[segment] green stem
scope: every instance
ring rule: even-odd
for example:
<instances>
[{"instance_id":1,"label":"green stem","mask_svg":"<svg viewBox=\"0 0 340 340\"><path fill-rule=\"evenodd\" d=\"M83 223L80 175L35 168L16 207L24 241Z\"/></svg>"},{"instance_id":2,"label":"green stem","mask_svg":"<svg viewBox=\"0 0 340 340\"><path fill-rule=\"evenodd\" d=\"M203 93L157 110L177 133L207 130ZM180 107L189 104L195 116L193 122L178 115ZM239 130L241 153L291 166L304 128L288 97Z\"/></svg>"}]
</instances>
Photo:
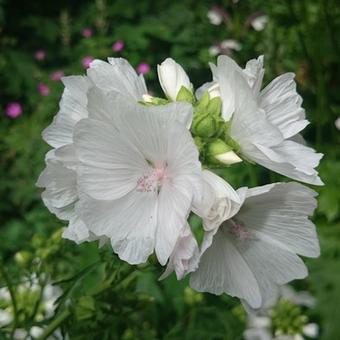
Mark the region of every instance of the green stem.
<instances>
[{"instance_id":1,"label":"green stem","mask_svg":"<svg viewBox=\"0 0 340 340\"><path fill-rule=\"evenodd\" d=\"M16 329L17 325L18 316L18 312L16 298L11 281L4 268L2 261L1 260L0 267L0 271L5 281L10 294L12 306L13 306L13 311L14 317L12 329L11 334L11 339L14 339L14 333Z\"/></svg>"},{"instance_id":2,"label":"green stem","mask_svg":"<svg viewBox=\"0 0 340 340\"><path fill-rule=\"evenodd\" d=\"M44 340L46 339L69 317L71 313L69 309L66 309L56 317L45 329L43 333L38 339L39 340Z\"/></svg>"}]
</instances>

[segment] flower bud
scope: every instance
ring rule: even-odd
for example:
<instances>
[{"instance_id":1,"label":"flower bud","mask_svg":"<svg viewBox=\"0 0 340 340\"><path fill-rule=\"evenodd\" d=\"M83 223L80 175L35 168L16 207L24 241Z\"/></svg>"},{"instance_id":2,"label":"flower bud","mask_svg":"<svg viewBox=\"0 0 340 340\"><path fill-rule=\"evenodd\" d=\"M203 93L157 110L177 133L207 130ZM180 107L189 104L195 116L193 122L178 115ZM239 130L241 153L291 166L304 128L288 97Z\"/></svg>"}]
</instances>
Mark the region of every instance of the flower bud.
<instances>
[{"instance_id":1,"label":"flower bud","mask_svg":"<svg viewBox=\"0 0 340 340\"><path fill-rule=\"evenodd\" d=\"M218 164L219 162L228 165L240 162L242 161L232 149L232 147L228 145L223 141L220 139L216 139L208 145L208 159L214 164Z\"/></svg>"},{"instance_id":2,"label":"flower bud","mask_svg":"<svg viewBox=\"0 0 340 340\"><path fill-rule=\"evenodd\" d=\"M186 73L182 67L171 58L167 58L162 64L157 66L158 73L158 77L162 88L167 97L173 101L176 101L177 96L182 86L184 87L192 93L192 85Z\"/></svg>"},{"instance_id":3,"label":"flower bud","mask_svg":"<svg viewBox=\"0 0 340 340\"><path fill-rule=\"evenodd\" d=\"M21 252L17 252L14 257L17 264L21 266L21 267L25 267L29 265L31 262L33 257L31 252L25 251L19 251Z\"/></svg>"},{"instance_id":4,"label":"flower bud","mask_svg":"<svg viewBox=\"0 0 340 340\"><path fill-rule=\"evenodd\" d=\"M196 136L198 136L204 138L209 138L214 136L218 134L218 133L221 129L223 124L223 121L218 117L208 114L210 113L206 113L204 114L199 114L195 117L194 118L192 126L192 133Z\"/></svg>"},{"instance_id":5,"label":"flower bud","mask_svg":"<svg viewBox=\"0 0 340 340\"><path fill-rule=\"evenodd\" d=\"M242 159L233 151L229 151L222 154L216 155L215 158L217 158L220 162L224 164L229 165L237 163L242 162Z\"/></svg>"}]
</instances>

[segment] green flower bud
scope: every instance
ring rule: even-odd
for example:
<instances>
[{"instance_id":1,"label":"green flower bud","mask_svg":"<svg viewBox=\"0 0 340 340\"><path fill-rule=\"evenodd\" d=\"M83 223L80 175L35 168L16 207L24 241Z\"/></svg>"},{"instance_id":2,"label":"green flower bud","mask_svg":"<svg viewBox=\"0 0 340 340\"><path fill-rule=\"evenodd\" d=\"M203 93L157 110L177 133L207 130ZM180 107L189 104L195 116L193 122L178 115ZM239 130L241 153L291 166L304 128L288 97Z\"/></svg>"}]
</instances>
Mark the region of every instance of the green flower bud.
<instances>
[{"instance_id":1,"label":"green flower bud","mask_svg":"<svg viewBox=\"0 0 340 340\"><path fill-rule=\"evenodd\" d=\"M221 114L222 102L220 97L215 97L210 100L208 105L207 108L207 113L211 114L212 115L219 115Z\"/></svg>"},{"instance_id":2,"label":"green flower bud","mask_svg":"<svg viewBox=\"0 0 340 340\"><path fill-rule=\"evenodd\" d=\"M196 136L198 136L204 138L211 138L211 137L219 135L222 127L223 126L223 122L220 117L215 117L207 113L203 114L198 114L194 116L192 127L192 133Z\"/></svg>"},{"instance_id":3,"label":"green flower bud","mask_svg":"<svg viewBox=\"0 0 340 340\"><path fill-rule=\"evenodd\" d=\"M22 267L28 267L31 262L33 258L33 256L31 252L25 251L19 251L21 252L17 252L14 257L16 262L16 263Z\"/></svg>"},{"instance_id":4,"label":"green flower bud","mask_svg":"<svg viewBox=\"0 0 340 340\"><path fill-rule=\"evenodd\" d=\"M207 152L208 156L207 159L213 164L217 165L221 163L229 165L232 164L243 161L242 160L242 159L238 157L238 155L233 151L231 146L230 146L220 139L217 139L208 144L208 147Z\"/></svg>"},{"instance_id":5,"label":"green flower bud","mask_svg":"<svg viewBox=\"0 0 340 340\"><path fill-rule=\"evenodd\" d=\"M206 111L204 110L208 107L209 101L209 93L207 91L203 93L203 94L199 100L196 106L196 110L199 112Z\"/></svg>"}]
</instances>

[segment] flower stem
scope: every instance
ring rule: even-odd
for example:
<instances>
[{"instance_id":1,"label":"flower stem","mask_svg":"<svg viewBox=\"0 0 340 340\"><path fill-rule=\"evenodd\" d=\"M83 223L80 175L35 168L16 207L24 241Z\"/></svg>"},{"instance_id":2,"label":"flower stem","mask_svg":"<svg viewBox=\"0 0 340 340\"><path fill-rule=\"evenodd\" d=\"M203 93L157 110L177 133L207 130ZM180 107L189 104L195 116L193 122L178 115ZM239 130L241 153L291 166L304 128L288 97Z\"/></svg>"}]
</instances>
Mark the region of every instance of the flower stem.
<instances>
[{"instance_id":1,"label":"flower stem","mask_svg":"<svg viewBox=\"0 0 340 340\"><path fill-rule=\"evenodd\" d=\"M69 317L71 313L69 309L66 309L58 315L45 329L43 333L38 339L39 340L44 340L46 339Z\"/></svg>"},{"instance_id":2,"label":"flower stem","mask_svg":"<svg viewBox=\"0 0 340 340\"><path fill-rule=\"evenodd\" d=\"M4 279L10 294L12 306L13 306L13 310L14 318L12 327L11 338L12 340L14 337L14 333L16 329L18 316L18 312L16 298L11 280L10 279L5 270L5 268L1 260L0 267L0 272Z\"/></svg>"}]
</instances>

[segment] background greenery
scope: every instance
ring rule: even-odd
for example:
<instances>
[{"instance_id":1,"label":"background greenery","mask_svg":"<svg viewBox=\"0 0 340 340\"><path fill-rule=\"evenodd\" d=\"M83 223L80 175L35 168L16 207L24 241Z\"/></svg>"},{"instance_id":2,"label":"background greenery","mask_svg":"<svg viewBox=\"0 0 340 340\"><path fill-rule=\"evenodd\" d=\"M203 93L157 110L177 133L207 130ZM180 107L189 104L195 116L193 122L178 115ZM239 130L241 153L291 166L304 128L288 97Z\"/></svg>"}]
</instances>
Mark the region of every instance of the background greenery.
<instances>
[{"instance_id":1,"label":"background greenery","mask_svg":"<svg viewBox=\"0 0 340 340\"><path fill-rule=\"evenodd\" d=\"M305 139L325 156L319 169L325 184L319 191L319 208L314 218L320 237L322 253L320 259L307 261L311 276L306 280L295 283L295 288L307 290L318 299L315 308L308 312L309 319L320 325L320 339L339 339L340 329L340 172L339 153L340 131L335 128L335 120L340 116L339 67L340 6L336 0L262 1L258 0L222 1L211 2L194 0L172 1L97 0L93 1L38 1L0 0L0 252L0 287L9 286L12 299L9 303L0 299L0 309L9 309L14 316L10 324L0 326L0 340L19 336L15 329L30 329L34 326L44 327L47 334L59 327L59 338L66 334L72 339L240 339L245 326L244 315L236 299L195 293L188 288L186 280L179 282L172 276L161 283L157 279L162 271L153 258L144 266L130 266L123 263L107 248L98 249L95 243L78 245L59 237L64 224L49 213L42 203L35 182L44 165L44 155L49 147L41 140L41 132L51 121L58 108L58 103L63 87L60 81L51 81L50 74L59 69L67 75L85 73L81 60L86 56L104 59L109 56L121 56L128 59L134 67L143 61L151 66L151 71L145 75L150 90L160 95L155 66L169 56L184 66L196 87L211 77L207 63L216 59L209 54L209 48L227 39L237 40L243 47L238 51L228 51L242 66L248 59L265 54L266 82L279 74L290 71L295 72L299 91L304 99L304 104L310 124L304 132ZM245 167L236 165L221 172L235 187L260 184L283 179L257 166ZM42 288L54 283L63 293L55 305L56 309L50 316L45 309ZM226 20L219 25L212 25L206 15L213 5L218 5L227 13ZM23 110L21 117L12 120L6 114L6 105L11 102L20 102ZM264 14L269 19L263 30L255 31L250 23L254 17ZM125 48L119 52L114 52L111 47L116 40L124 40ZM38 83L43 83L49 87L48 96L42 96L37 89ZM41 49L46 52L45 60L35 60L35 52ZM91 28L94 34L86 39L82 34L83 28Z\"/></svg>"}]
</instances>

